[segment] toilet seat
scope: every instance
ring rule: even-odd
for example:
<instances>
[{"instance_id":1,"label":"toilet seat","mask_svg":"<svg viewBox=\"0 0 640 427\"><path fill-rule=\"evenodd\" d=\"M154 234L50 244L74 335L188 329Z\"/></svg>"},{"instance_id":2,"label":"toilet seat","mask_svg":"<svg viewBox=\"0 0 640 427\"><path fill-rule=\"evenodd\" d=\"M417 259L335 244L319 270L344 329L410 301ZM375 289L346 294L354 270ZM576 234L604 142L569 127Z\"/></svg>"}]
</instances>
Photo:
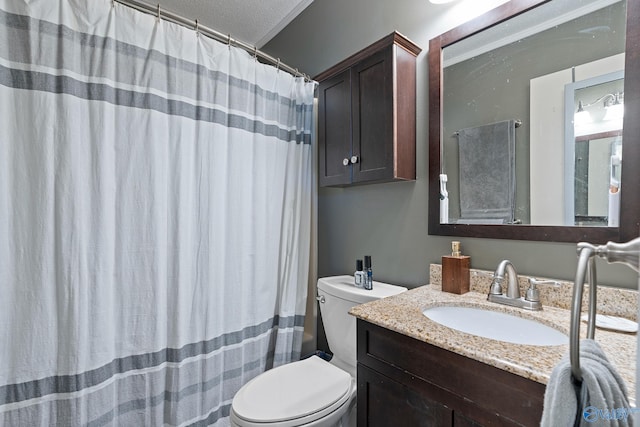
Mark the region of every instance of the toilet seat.
<instances>
[{"instance_id":1,"label":"toilet seat","mask_svg":"<svg viewBox=\"0 0 640 427\"><path fill-rule=\"evenodd\" d=\"M355 389L355 383L348 373L313 355L309 358L272 369L256 377L241 388L235 396L232 403L232 418L236 424L246 426L276 424L282 427L305 425L337 411L342 406L348 406Z\"/></svg>"}]
</instances>

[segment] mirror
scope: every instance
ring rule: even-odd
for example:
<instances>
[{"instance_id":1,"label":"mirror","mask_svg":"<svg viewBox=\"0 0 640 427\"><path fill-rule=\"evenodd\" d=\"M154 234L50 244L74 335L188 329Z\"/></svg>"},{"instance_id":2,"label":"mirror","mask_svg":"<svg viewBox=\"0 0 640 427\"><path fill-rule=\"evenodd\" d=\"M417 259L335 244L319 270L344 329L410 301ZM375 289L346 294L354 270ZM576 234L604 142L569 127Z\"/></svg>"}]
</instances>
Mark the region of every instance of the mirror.
<instances>
[{"instance_id":1,"label":"mirror","mask_svg":"<svg viewBox=\"0 0 640 427\"><path fill-rule=\"evenodd\" d=\"M429 234L568 242L588 241L592 242L625 241L638 236L640 217L640 196L635 190L640 182L640 148L634 143L640 135L639 120L632 121L631 117L639 117L640 65L640 6L633 2L610 0L512 0L486 14L431 40L429 51ZM624 123L617 135L598 132L585 133L575 127L572 120L569 132L565 119L565 97L571 92L571 111L584 96L583 106L592 103L588 91L608 89L589 82L597 79L609 79L606 83L622 86L616 90L624 104ZM494 139L509 141L509 145L494 147L472 143ZM617 164L612 168L613 149L617 149L626 167ZM612 179L617 182L617 195L610 197ZM447 186L448 200L441 200L441 186ZM475 200L459 194L482 194ZM614 220L609 206L620 212ZM491 198L498 206L483 206ZM558 88L551 91L549 81ZM469 214L469 205L477 210ZM611 80L617 72L621 78Z\"/></svg>"}]
</instances>

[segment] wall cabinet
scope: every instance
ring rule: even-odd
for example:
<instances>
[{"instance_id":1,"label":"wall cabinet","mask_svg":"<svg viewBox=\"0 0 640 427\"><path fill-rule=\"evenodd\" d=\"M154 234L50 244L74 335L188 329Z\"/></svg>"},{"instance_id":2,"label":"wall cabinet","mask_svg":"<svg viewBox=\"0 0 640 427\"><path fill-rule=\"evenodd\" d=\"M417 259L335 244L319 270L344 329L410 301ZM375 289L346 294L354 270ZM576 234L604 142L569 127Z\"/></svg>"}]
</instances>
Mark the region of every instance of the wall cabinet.
<instances>
[{"instance_id":1,"label":"wall cabinet","mask_svg":"<svg viewBox=\"0 0 640 427\"><path fill-rule=\"evenodd\" d=\"M321 186L342 186L362 183L401 180L415 180L416 98L416 57L422 49L398 33L394 32L315 77L319 84L318 138L319 142L319 182Z\"/></svg>"},{"instance_id":2,"label":"wall cabinet","mask_svg":"<svg viewBox=\"0 0 640 427\"><path fill-rule=\"evenodd\" d=\"M358 427L371 426L529 426L540 425L545 386L536 382L369 323L359 319L357 323L358 380L357 409Z\"/></svg>"}]
</instances>

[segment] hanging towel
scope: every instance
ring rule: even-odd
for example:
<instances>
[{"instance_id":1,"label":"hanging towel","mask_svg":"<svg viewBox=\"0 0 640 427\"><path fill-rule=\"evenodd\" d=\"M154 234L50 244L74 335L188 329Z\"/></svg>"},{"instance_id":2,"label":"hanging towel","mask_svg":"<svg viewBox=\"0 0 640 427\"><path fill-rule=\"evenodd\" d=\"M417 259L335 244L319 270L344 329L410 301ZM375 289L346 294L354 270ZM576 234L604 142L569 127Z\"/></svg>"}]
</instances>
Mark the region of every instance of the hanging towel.
<instances>
[{"instance_id":1,"label":"hanging towel","mask_svg":"<svg viewBox=\"0 0 640 427\"><path fill-rule=\"evenodd\" d=\"M579 416L581 426L633 426L634 415L628 412L630 406L624 381L617 372L614 366L609 362L600 346L596 341L589 339L582 339L580 343L580 366L583 378L582 387L586 387L587 395L587 401ZM567 353L553 370L545 392L541 427L573 426L578 410L578 395L581 390L576 390L571 380L571 365Z\"/></svg>"},{"instance_id":2,"label":"hanging towel","mask_svg":"<svg viewBox=\"0 0 640 427\"><path fill-rule=\"evenodd\" d=\"M459 156L459 171L461 219L497 219L503 222L513 222L515 207L515 119L481 126L458 130Z\"/></svg>"}]
</instances>

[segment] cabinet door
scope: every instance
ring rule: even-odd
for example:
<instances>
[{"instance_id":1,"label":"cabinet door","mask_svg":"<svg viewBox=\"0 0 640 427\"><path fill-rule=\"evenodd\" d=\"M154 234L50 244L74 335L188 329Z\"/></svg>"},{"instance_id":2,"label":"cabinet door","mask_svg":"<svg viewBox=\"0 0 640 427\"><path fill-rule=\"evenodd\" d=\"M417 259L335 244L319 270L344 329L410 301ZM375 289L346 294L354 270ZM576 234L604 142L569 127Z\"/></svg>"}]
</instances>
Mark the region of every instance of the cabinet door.
<instances>
[{"instance_id":1,"label":"cabinet door","mask_svg":"<svg viewBox=\"0 0 640 427\"><path fill-rule=\"evenodd\" d=\"M357 376L358 380L357 390L357 427L376 427L405 426L418 427L451 426L453 422L453 411L441 404L424 398L417 392L363 365L358 364Z\"/></svg>"},{"instance_id":2,"label":"cabinet door","mask_svg":"<svg viewBox=\"0 0 640 427\"><path fill-rule=\"evenodd\" d=\"M322 186L351 184L351 166L343 164L344 159L351 159L351 88L350 69L324 81L319 84L318 136L319 140L319 182Z\"/></svg>"},{"instance_id":3,"label":"cabinet door","mask_svg":"<svg viewBox=\"0 0 640 427\"><path fill-rule=\"evenodd\" d=\"M454 419L453 426L456 427L483 427L485 426L481 423L476 421L458 412L454 412Z\"/></svg>"},{"instance_id":4,"label":"cabinet door","mask_svg":"<svg viewBox=\"0 0 640 427\"><path fill-rule=\"evenodd\" d=\"M352 92L353 154L358 157L358 162L352 165L353 169L353 182L388 180L394 178L394 148L393 131L394 127L393 106L393 46L389 46L356 64L352 69Z\"/></svg>"},{"instance_id":5,"label":"cabinet door","mask_svg":"<svg viewBox=\"0 0 640 427\"><path fill-rule=\"evenodd\" d=\"M359 426L363 427L367 422L375 424L378 417L384 420L384 414L375 412L371 405L383 405L386 398L395 412L414 412L427 408L446 408L454 413L441 423L433 421L432 426L449 425L464 427L495 426L536 426L540 424L545 390L544 385L458 354L358 319L357 323L358 407ZM412 415L406 415L428 419L426 414ZM373 374L366 373L367 367ZM363 389L366 395L359 395ZM423 424L403 424L412 426ZM360 422L361 415L365 421ZM425 411L432 414L440 413Z\"/></svg>"}]
</instances>

